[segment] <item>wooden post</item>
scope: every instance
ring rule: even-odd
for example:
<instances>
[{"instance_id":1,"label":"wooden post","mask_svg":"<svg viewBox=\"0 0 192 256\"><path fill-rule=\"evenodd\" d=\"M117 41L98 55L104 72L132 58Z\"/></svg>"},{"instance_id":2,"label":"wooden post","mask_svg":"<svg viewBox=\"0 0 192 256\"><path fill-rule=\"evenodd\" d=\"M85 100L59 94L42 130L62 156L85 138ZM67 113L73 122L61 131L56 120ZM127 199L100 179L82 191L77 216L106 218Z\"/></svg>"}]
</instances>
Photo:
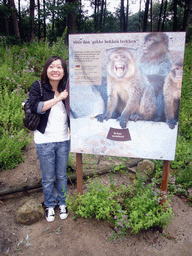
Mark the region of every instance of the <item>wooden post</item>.
<instances>
[{"instance_id":1,"label":"wooden post","mask_svg":"<svg viewBox=\"0 0 192 256\"><path fill-rule=\"evenodd\" d=\"M77 178L77 194L78 194L82 195L83 193L83 181L82 166L82 153L76 153L76 162Z\"/></svg>"},{"instance_id":2,"label":"wooden post","mask_svg":"<svg viewBox=\"0 0 192 256\"><path fill-rule=\"evenodd\" d=\"M169 173L170 161L166 160L164 160L163 163L163 171L162 175L161 190L161 205L163 206L166 202L167 191L168 183Z\"/></svg>"},{"instance_id":3,"label":"wooden post","mask_svg":"<svg viewBox=\"0 0 192 256\"><path fill-rule=\"evenodd\" d=\"M169 173L170 161L166 160L164 160L163 163L162 177L161 188L161 199L160 203L163 207L166 202L167 194L168 181ZM162 227L158 227L159 232L161 233L163 232L163 228Z\"/></svg>"}]
</instances>

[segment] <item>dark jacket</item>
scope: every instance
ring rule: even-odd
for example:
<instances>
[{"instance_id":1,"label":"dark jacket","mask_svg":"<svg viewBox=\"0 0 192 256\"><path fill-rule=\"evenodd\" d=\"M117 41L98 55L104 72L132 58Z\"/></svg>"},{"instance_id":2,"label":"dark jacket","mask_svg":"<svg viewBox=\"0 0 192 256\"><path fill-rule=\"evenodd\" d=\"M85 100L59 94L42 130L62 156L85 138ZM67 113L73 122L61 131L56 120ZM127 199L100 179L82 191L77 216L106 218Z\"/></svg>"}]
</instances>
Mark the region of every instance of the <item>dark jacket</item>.
<instances>
[{"instance_id":1,"label":"dark jacket","mask_svg":"<svg viewBox=\"0 0 192 256\"><path fill-rule=\"evenodd\" d=\"M30 107L32 112L36 113L40 113L40 111L43 105L42 101L46 101L54 98L54 91L52 91L51 85L46 83L47 84L42 85L43 91L43 95L41 98L40 86L38 81L35 81L32 85L29 94L29 101ZM44 133L47 125L48 119L50 112L51 109L48 109L48 110L42 113L41 114L41 119L40 124L37 130L41 132L42 133ZM66 108L67 112L68 122L68 126L70 125L69 120L69 96L65 99L67 100L62 100L62 101ZM67 85L63 84L62 87L61 91L62 91L66 88L69 93L69 84L67 80Z\"/></svg>"}]
</instances>

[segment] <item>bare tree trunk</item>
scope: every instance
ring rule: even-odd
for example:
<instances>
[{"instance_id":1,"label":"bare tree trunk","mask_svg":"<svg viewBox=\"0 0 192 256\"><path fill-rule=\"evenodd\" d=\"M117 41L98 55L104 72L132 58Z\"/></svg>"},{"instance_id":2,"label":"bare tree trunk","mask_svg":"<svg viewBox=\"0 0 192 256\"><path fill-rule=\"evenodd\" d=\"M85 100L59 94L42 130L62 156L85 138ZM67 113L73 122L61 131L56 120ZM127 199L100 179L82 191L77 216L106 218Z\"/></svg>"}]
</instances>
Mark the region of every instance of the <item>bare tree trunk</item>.
<instances>
[{"instance_id":1,"label":"bare tree trunk","mask_svg":"<svg viewBox=\"0 0 192 256\"><path fill-rule=\"evenodd\" d=\"M95 0L94 5L94 31L97 32L98 20L97 14L98 16L97 12L98 6L98 1L100 0Z\"/></svg>"},{"instance_id":2,"label":"bare tree trunk","mask_svg":"<svg viewBox=\"0 0 192 256\"><path fill-rule=\"evenodd\" d=\"M129 0L127 0L126 13L125 27L125 32L129 31L128 30L128 26L129 14Z\"/></svg>"},{"instance_id":3,"label":"bare tree trunk","mask_svg":"<svg viewBox=\"0 0 192 256\"><path fill-rule=\"evenodd\" d=\"M151 1L151 6L150 11L151 25L151 30L149 31L153 32L153 9L152 0Z\"/></svg>"},{"instance_id":4,"label":"bare tree trunk","mask_svg":"<svg viewBox=\"0 0 192 256\"><path fill-rule=\"evenodd\" d=\"M80 31L82 22L82 2L83 1L79 0L79 21L77 25L78 27L78 31Z\"/></svg>"},{"instance_id":5,"label":"bare tree trunk","mask_svg":"<svg viewBox=\"0 0 192 256\"><path fill-rule=\"evenodd\" d=\"M104 12L103 25L105 25L106 18L107 4L107 0L105 0L104 8Z\"/></svg>"},{"instance_id":6,"label":"bare tree trunk","mask_svg":"<svg viewBox=\"0 0 192 256\"><path fill-rule=\"evenodd\" d=\"M46 13L45 4L45 0L43 0L43 14L44 12L43 17L43 23L44 37L44 41L46 38Z\"/></svg>"},{"instance_id":7,"label":"bare tree trunk","mask_svg":"<svg viewBox=\"0 0 192 256\"><path fill-rule=\"evenodd\" d=\"M187 33L189 21L190 15L192 11L192 0L185 0L185 9L183 23L183 31L186 31Z\"/></svg>"},{"instance_id":8,"label":"bare tree trunk","mask_svg":"<svg viewBox=\"0 0 192 256\"><path fill-rule=\"evenodd\" d=\"M15 5L14 0L8 0L9 4L10 8L11 6L12 17L14 29L15 34L18 38L20 41L20 35L18 23L17 18Z\"/></svg>"},{"instance_id":9,"label":"bare tree trunk","mask_svg":"<svg viewBox=\"0 0 192 256\"><path fill-rule=\"evenodd\" d=\"M71 13L73 12L69 13L68 14L67 20L68 34L72 34L76 33L76 13ZM66 2L68 2L72 4L72 5L76 5L77 1L78 0L66 0Z\"/></svg>"},{"instance_id":10,"label":"bare tree trunk","mask_svg":"<svg viewBox=\"0 0 192 256\"><path fill-rule=\"evenodd\" d=\"M9 23L7 14L5 12L5 22L6 30L6 34L9 35ZM7 7L7 0L5 0L3 2L5 7L6 5Z\"/></svg>"},{"instance_id":11,"label":"bare tree trunk","mask_svg":"<svg viewBox=\"0 0 192 256\"><path fill-rule=\"evenodd\" d=\"M141 30L141 0L140 0L139 9L139 33Z\"/></svg>"},{"instance_id":12,"label":"bare tree trunk","mask_svg":"<svg viewBox=\"0 0 192 256\"><path fill-rule=\"evenodd\" d=\"M174 18L173 27L173 31L177 31L177 6L178 0L174 0L174 7L173 5L174 13Z\"/></svg>"},{"instance_id":13,"label":"bare tree trunk","mask_svg":"<svg viewBox=\"0 0 192 256\"><path fill-rule=\"evenodd\" d=\"M34 0L30 0L30 42L33 42L34 38L34 3L35 5Z\"/></svg>"},{"instance_id":14,"label":"bare tree trunk","mask_svg":"<svg viewBox=\"0 0 192 256\"><path fill-rule=\"evenodd\" d=\"M18 11L19 23L20 25L21 19L21 11L20 0L18 0Z\"/></svg>"},{"instance_id":15,"label":"bare tree trunk","mask_svg":"<svg viewBox=\"0 0 192 256\"><path fill-rule=\"evenodd\" d=\"M147 30L147 22L148 18L149 4L149 0L146 0L145 9L144 15L143 28L143 32L146 32Z\"/></svg>"},{"instance_id":16,"label":"bare tree trunk","mask_svg":"<svg viewBox=\"0 0 192 256\"><path fill-rule=\"evenodd\" d=\"M123 32L125 31L125 20L124 5L124 0L121 0L120 16L120 31Z\"/></svg>"},{"instance_id":17,"label":"bare tree trunk","mask_svg":"<svg viewBox=\"0 0 192 256\"><path fill-rule=\"evenodd\" d=\"M164 31L164 26L166 17L167 5L167 0L165 0L165 4L164 11L163 19L161 31Z\"/></svg>"},{"instance_id":18,"label":"bare tree trunk","mask_svg":"<svg viewBox=\"0 0 192 256\"><path fill-rule=\"evenodd\" d=\"M159 16L158 21L158 26L157 31L160 31L161 19L163 8L164 0L162 0L160 8Z\"/></svg>"},{"instance_id":19,"label":"bare tree trunk","mask_svg":"<svg viewBox=\"0 0 192 256\"><path fill-rule=\"evenodd\" d=\"M40 40L41 36L41 22L40 17L41 19L40 14L40 0L37 0L38 15L38 40Z\"/></svg>"},{"instance_id":20,"label":"bare tree trunk","mask_svg":"<svg viewBox=\"0 0 192 256\"><path fill-rule=\"evenodd\" d=\"M104 0L102 0L101 4L101 8L100 21L100 29L99 30L101 31L103 24L103 19L104 5Z\"/></svg>"},{"instance_id":21,"label":"bare tree trunk","mask_svg":"<svg viewBox=\"0 0 192 256\"><path fill-rule=\"evenodd\" d=\"M52 31L54 31L55 23L54 18L55 20L55 8L54 10L55 4L55 0L53 0L53 4L52 13Z\"/></svg>"}]
</instances>

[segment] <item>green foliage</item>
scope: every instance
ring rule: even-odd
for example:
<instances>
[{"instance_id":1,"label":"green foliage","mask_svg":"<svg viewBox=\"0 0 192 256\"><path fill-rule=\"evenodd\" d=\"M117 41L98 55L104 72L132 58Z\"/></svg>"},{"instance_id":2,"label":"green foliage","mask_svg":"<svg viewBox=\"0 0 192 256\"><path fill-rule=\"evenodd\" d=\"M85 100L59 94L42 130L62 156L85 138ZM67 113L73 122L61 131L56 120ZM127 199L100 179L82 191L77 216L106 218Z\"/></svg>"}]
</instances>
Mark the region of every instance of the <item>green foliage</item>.
<instances>
[{"instance_id":1,"label":"green foliage","mask_svg":"<svg viewBox=\"0 0 192 256\"><path fill-rule=\"evenodd\" d=\"M111 215L114 215L117 210L121 208L119 204L114 200L114 195L115 197L116 193L111 191L110 187L105 186L101 184L99 180L97 180L94 182L90 181L88 189L84 195L77 195L71 196L71 198L67 200L67 205L70 210L75 212L76 216L78 216L86 218L94 218L98 219L111 220Z\"/></svg>"},{"instance_id":2,"label":"green foliage","mask_svg":"<svg viewBox=\"0 0 192 256\"><path fill-rule=\"evenodd\" d=\"M67 203L69 210L75 213L76 217L93 218L110 221L114 224L115 230L114 236L123 236L127 234L128 229L130 229L132 233L136 234L142 230L146 230L157 226L160 227L165 227L169 222L172 217L172 210L165 205L166 210L165 211L159 203L161 198L159 189L156 188L155 181L150 184L146 185L140 176L133 187L127 186L115 186L112 178L110 178L111 182L110 186L103 185L98 178L94 181L90 181L87 189L84 195L73 195L67 198ZM167 199L167 204L170 202Z\"/></svg>"},{"instance_id":3,"label":"green foliage","mask_svg":"<svg viewBox=\"0 0 192 256\"><path fill-rule=\"evenodd\" d=\"M30 141L30 137L27 133L23 128L23 114L21 105L24 95L22 90L16 90L11 93L9 93L6 87L3 91L0 91L0 106L1 104L0 113L0 169L14 168L17 164L23 160L22 150Z\"/></svg>"},{"instance_id":4,"label":"green foliage","mask_svg":"<svg viewBox=\"0 0 192 256\"><path fill-rule=\"evenodd\" d=\"M192 50L192 43L188 43L187 45L186 43L185 53L184 68L183 72L182 89L182 93L180 105L179 125L179 133L189 141L192 139L192 103L191 105L192 99Z\"/></svg>"},{"instance_id":5,"label":"green foliage","mask_svg":"<svg viewBox=\"0 0 192 256\"><path fill-rule=\"evenodd\" d=\"M29 144L30 140L30 138L29 136L23 128L22 130L16 133L11 133L5 132L5 133L1 135L0 144L0 169L11 169L17 166L18 164L24 160L23 155L23 151L22 151L27 144Z\"/></svg>"},{"instance_id":6,"label":"green foliage","mask_svg":"<svg viewBox=\"0 0 192 256\"><path fill-rule=\"evenodd\" d=\"M136 186L137 187L136 194L128 203L130 211L130 217L129 221L130 221L129 225L133 233L137 233L141 230L146 230L152 227L165 227L173 216L172 214L172 210L168 205L170 200L167 200L166 204L163 206L167 208L166 209L165 211L162 206L159 204L161 200L161 198L167 198L166 194L161 196L160 191L156 186L156 183L154 178L151 183L146 185L143 181L141 177L138 177L138 180Z\"/></svg>"}]
</instances>

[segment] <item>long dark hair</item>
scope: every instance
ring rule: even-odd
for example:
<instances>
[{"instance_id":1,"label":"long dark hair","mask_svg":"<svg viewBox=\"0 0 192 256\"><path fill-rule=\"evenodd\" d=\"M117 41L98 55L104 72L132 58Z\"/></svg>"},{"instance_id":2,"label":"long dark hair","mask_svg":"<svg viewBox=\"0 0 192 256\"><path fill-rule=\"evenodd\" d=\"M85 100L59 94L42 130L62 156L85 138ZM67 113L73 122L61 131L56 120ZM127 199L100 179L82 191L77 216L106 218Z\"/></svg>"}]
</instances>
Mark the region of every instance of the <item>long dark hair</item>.
<instances>
[{"instance_id":1,"label":"long dark hair","mask_svg":"<svg viewBox=\"0 0 192 256\"><path fill-rule=\"evenodd\" d=\"M53 61L58 60L58 59L61 60L61 63L64 70L64 75L62 79L60 80L58 88L58 89L60 93L62 86L63 88L63 84L66 84L68 77L67 65L66 63L61 57L57 56L52 56L48 58L44 65L43 70L41 74L41 80L43 84L48 83L49 85L49 79L47 75L47 70L50 65Z\"/></svg>"}]
</instances>

